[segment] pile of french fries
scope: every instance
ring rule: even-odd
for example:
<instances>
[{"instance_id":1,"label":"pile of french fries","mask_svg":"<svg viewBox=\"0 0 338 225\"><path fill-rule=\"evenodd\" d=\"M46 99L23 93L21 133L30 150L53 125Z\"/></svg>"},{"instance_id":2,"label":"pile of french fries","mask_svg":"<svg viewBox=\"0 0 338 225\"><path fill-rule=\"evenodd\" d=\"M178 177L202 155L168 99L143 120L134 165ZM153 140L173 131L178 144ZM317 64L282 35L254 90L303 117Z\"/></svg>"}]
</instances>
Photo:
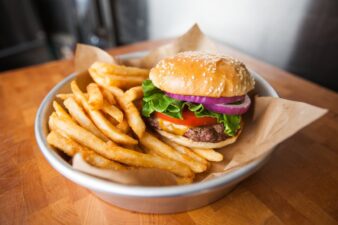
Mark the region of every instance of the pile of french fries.
<instances>
[{"instance_id":1,"label":"pile of french fries","mask_svg":"<svg viewBox=\"0 0 338 225\"><path fill-rule=\"evenodd\" d=\"M80 152L84 160L94 166L106 169L121 170L141 168L156 168L169 171L177 177L177 184L191 183L196 173L205 172L210 166L210 161L221 161L223 156L212 149L191 149L177 144L163 137L159 137L148 131L137 106L143 96L141 85L142 81L148 78L149 71L145 69L96 62L88 70L94 82L88 84L84 93L74 80L71 84L72 93L58 94L57 98L61 101L53 101L54 112L49 116L49 124L50 132L47 138L48 143L71 157Z\"/></svg>"}]
</instances>

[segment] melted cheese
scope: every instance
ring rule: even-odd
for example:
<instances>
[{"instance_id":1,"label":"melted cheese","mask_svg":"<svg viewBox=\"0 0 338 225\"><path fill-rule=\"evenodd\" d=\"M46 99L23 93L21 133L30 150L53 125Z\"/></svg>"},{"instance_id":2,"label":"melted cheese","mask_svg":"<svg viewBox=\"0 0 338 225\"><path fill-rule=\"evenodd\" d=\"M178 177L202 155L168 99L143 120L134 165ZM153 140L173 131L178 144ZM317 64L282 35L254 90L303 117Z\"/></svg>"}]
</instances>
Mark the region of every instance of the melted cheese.
<instances>
[{"instance_id":1,"label":"melted cheese","mask_svg":"<svg viewBox=\"0 0 338 225\"><path fill-rule=\"evenodd\" d=\"M189 126L176 124L162 119L161 118L157 118L158 124L160 129L171 133L179 135L183 135L190 127Z\"/></svg>"}]
</instances>

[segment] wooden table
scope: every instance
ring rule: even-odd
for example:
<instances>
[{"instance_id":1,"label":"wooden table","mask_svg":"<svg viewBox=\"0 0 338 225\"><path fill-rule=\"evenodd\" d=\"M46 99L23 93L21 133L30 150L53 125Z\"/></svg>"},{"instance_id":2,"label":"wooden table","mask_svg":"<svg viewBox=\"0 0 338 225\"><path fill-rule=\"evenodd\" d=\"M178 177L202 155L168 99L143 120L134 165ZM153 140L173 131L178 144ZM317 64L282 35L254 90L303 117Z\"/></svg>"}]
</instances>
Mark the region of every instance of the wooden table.
<instances>
[{"instance_id":1,"label":"wooden table","mask_svg":"<svg viewBox=\"0 0 338 225\"><path fill-rule=\"evenodd\" d=\"M243 224L338 224L338 95L326 89L229 48L224 48L225 52L239 58L259 73L272 84L283 98L307 102L330 110L328 114L284 142L278 147L272 159L257 173L243 182L232 192L224 198L206 207L185 213L166 215L148 215L129 212L107 204L97 198L87 190L76 185L64 178L51 167L42 155L35 141L34 132L34 120L37 109L43 98L52 87L73 71L72 61L57 61L45 64L7 72L0 74L0 224L140 224L234 224L238 225ZM167 41L155 41L136 44L111 50L111 54L120 54L134 51L150 49Z\"/></svg>"}]
</instances>

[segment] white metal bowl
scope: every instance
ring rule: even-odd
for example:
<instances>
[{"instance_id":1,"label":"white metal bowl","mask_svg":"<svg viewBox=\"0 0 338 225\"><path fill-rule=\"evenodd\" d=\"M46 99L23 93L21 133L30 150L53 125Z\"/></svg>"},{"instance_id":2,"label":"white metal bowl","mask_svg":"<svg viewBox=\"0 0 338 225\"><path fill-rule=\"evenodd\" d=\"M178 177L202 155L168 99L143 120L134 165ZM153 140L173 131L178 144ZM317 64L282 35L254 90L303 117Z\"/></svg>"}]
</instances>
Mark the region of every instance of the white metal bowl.
<instances>
[{"instance_id":1,"label":"white metal bowl","mask_svg":"<svg viewBox=\"0 0 338 225\"><path fill-rule=\"evenodd\" d=\"M260 168L268 159L270 155L262 157L241 168L235 170L227 174L208 181L179 186L155 187L129 186L115 183L86 174L76 170L57 153L51 146L47 144L46 137L48 133L48 128L47 124L48 118L52 111L52 103L58 93L66 93L70 91L70 83L75 77L78 81L86 83L89 79L88 74L79 75L75 74L71 74L55 86L44 99L40 106L36 116L35 125L35 134L37 142L43 154L50 164L61 174L72 181L90 190L105 201L119 207L133 211L149 213L172 213L190 210L204 206L221 198L234 188L236 184L248 177ZM278 97L278 95L271 85L255 72L250 70L255 79L256 83L255 91L261 96L269 96ZM130 54L123 57L130 57Z\"/></svg>"}]
</instances>

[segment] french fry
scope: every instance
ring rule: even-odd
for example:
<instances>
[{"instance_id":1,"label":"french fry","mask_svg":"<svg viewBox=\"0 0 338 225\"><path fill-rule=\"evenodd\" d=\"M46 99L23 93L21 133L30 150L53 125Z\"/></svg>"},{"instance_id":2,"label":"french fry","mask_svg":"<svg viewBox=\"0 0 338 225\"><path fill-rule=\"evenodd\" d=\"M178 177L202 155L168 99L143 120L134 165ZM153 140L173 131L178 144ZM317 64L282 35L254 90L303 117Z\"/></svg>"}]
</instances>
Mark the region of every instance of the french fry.
<instances>
[{"instance_id":1,"label":"french fry","mask_svg":"<svg viewBox=\"0 0 338 225\"><path fill-rule=\"evenodd\" d=\"M128 133L130 129L129 125L125 117L120 123L115 126L124 133Z\"/></svg>"},{"instance_id":2,"label":"french fry","mask_svg":"<svg viewBox=\"0 0 338 225\"><path fill-rule=\"evenodd\" d=\"M119 163L113 161L105 158L101 156L93 151L84 151L80 153L85 161L93 166L100 168L107 169L120 170L124 170L128 168L124 166Z\"/></svg>"},{"instance_id":3,"label":"french fry","mask_svg":"<svg viewBox=\"0 0 338 225\"><path fill-rule=\"evenodd\" d=\"M55 123L52 122L54 121L49 119L48 122L48 126L50 131L53 130L57 130L57 127L56 129ZM57 116L56 112L51 112L53 113L49 116L51 117L54 116L52 117L57 117Z\"/></svg>"},{"instance_id":4,"label":"french fry","mask_svg":"<svg viewBox=\"0 0 338 225\"><path fill-rule=\"evenodd\" d=\"M128 90L124 93L124 97L126 101L131 102L135 100L139 99L143 97L143 91L141 86L135 86L137 87L133 87Z\"/></svg>"},{"instance_id":5,"label":"french fry","mask_svg":"<svg viewBox=\"0 0 338 225\"><path fill-rule=\"evenodd\" d=\"M106 100L107 100L109 104L114 105L116 104L116 101L114 95L108 90L102 87L101 88L101 92Z\"/></svg>"},{"instance_id":6,"label":"french fry","mask_svg":"<svg viewBox=\"0 0 338 225\"><path fill-rule=\"evenodd\" d=\"M54 124L57 129L63 132L72 139L88 148L93 150L100 155L104 156L105 158L123 163L128 165L142 167L154 168L163 169L171 172L179 176L188 177L193 177L194 173L190 169L189 167L179 162L164 158L150 155L142 153L132 150L108 144L95 136L90 132L76 124L75 122L56 116L56 114L52 114L49 119L50 123Z\"/></svg>"},{"instance_id":7,"label":"french fry","mask_svg":"<svg viewBox=\"0 0 338 225\"><path fill-rule=\"evenodd\" d=\"M113 118L118 122L121 123L123 121L123 117L124 117L123 113L119 108L114 105L109 105L109 103L105 101L104 101L102 109L103 113L104 112Z\"/></svg>"},{"instance_id":8,"label":"french fry","mask_svg":"<svg viewBox=\"0 0 338 225\"><path fill-rule=\"evenodd\" d=\"M139 142L135 139L129 136L121 131L116 127L98 111L90 111L89 113L95 124L99 127L102 132L115 142L122 144L127 144L134 145L138 143Z\"/></svg>"},{"instance_id":9,"label":"french fry","mask_svg":"<svg viewBox=\"0 0 338 225\"><path fill-rule=\"evenodd\" d=\"M104 116L100 111L91 109L84 95L77 85L75 81L71 81L71 88L76 98L82 105L89 115L96 126L108 137L115 142L122 144L136 144L139 142L138 141L131 137L125 134L118 129L107 119Z\"/></svg>"},{"instance_id":10,"label":"french fry","mask_svg":"<svg viewBox=\"0 0 338 225\"><path fill-rule=\"evenodd\" d=\"M103 96L98 85L95 83L91 83L87 86L88 98L88 103L91 108L97 110L101 109L103 106Z\"/></svg>"},{"instance_id":11,"label":"french fry","mask_svg":"<svg viewBox=\"0 0 338 225\"><path fill-rule=\"evenodd\" d=\"M114 75L107 75L105 78L109 84L110 85L125 89L128 88L136 86L141 85L144 79L145 78L139 77L125 77Z\"/></svg>"},{"instance_id":12,"label":"french fry","mask_svg":"<svg viewBox=\"0 0 338 225\"><path fill-rule=\"evenodd\" d=\"M140 114L140 113L132 102L125 102L123 98L118 101L122 103L122 108L125 112L127 119L129 125L136 135L140 138L142 137L145 131L146 127L144 122Z\"/></svg>"},{"instance_id":13,"label":"french fry","mask_svg":"<svg viewBox=\"0 0 338 225\"><path fill-rule=\"evenodd\" d=\"M124 99L124 92L120 89L116 87L110 86L108 86L108 90L109 90L113 93L117 100L120 106L124 111L129 125L136 135L140 138L142 137L145 131L146 127L144 122L140 114L140 113L132 102L129 102Z\"/></svg>"},{"instance_id":14,"label":"french fry","mask_svg":"<svg viewBox=\"0 0 338 225\"><path fill-rule=\"evenodd\" d=\"M201 163L209 167L209 162L205 159L194 152L190 149L184 146L178 144L168 139L163 137L162 140L169 145L182 154L188 155L188 156L196 161Z\"/></svg>"},{"instance_id":15,"label":"french fry","mask_svg":"<svg viewBox=\"0 0 338 225\"><path fill-rule=\"evenodd\" d=\"M192 148L192 151L209 161L211 161L218 162L223 160L223 155L217 152L213 149L200 149Z\"/></svg>"},{"instance_id":16,"label":"french fry","mask_svg":"<svg viewBox=\"0 0 338 225\"><path fill-rule=\"evenodd\" d=\"M124 96L124 91L121 89L115 86L108 85L110 84L106 82L105 82L100 79L98 80L100 81L99 86L102 83L103 86L107 88L106 89L110 91L116 98L120 106L121 101L118 101L119 98L123 98Z\"/></svg>"},{"instance_id":17,"label":"french fry","mask_svg":"<svg viewBox=\"0 0 338 225\"><path fill-rule=\"evenodd\" d=\"M59 117L64 117L66 119L72 120L72 119L69 115L63 108L60 104L55 101L53 101L53 107L56 113Z\"/></svg>"},{"instance_id":18,"label":"french fry","mask_svg":"<svg viewBox=\"0 0 338 225\"><path fill-rule=\"evenodd\" d=\"M115 144L115 143L111 141L107 141L106 144L109 146L117 146L117 144Z\"/></svg>"},{"instance_id":19,"label":"french fry","mask_svg":"<svg viewBox=\"0 0 338 225\"><path fill-rule=\"evenodd\" d=\"M183 154L180 153L176 151L171 147L160 140L153 135L146 131L140 140L140 143L144 146L146 150L152 153L158 154L159 156L166 157L170 159L178 161L189 166L191 170L197 173L201 173L207 169L206 165L199 162L195 161L187 155Z\"/></svg>"},{"instance_id":20,"label":"french fry","mask_svg":"<svg viewBox=\"0 0 338 225\"><path fill-rule=\"evenodd\" d=\"M105 141L109 140L108 139L93 123L90 119L86 114L83 109L74 98L75 97L68 97L64 102L64 104L67 109L76 122L86 129L91 132L98 137Z\"/></svg>"},{"instance_id":21,"label":"french fry","mask_svg":"<svg viewBox=\"0 0 338 225\"><path fill-rule=\"evenodd\" d=\"M83 159L92 165L101 168L111 169L118 170L127 169L124 166L116 162L107 159L99 155L93 151L88 149L87 148L82 146L76 142L60 134L56 131L52 131L48 134L47 138L47 142L51 145L59 149L65 153L69 156L74 156L76 153L81 152Z\"/></svg>"},{"instance_id":22,"label":"french fry","mask_svg":"<svg viewBox=\"0 0 338 225\"><path fill-rule=\"evenodd\" d=\"M103 62L94 62L96 63L92 64L91 68L96 69L98 72L103 73L119 75L124 76L137 76L148 77L149 75L149 70L140 68L123 66L123 65L110 64Z\"/></svg>"},{"instance_id":23,"label":"french fry","mask_svg":"<svg viewBox=\"0 0 338 225\"><path fill-rule=\"evenodd\" d=\"M77 153L76 152L80 151L81 146L74 142L69 139L66 138L57 132L52 130L48 135L47 138L47 143L59 149L65 153L69 156L73 156Z\"/></svg>"},{"instance_id":24,"label":"french fry","mask_svg":"<svg viewBox=\"0 0 338 225\"><path fill-rule=\"evenodd\" d=\"M193 177L180 177L176 176L175 178L178 185L182 185L189 184L193 182Z\"/></svg>"},{"instance_id":25,"label":"french fry","mask_svg":"<svg viewBox=\"0 0 338 225\"><path fill-rule=\"evenodd\" d=\"M123 110L124 111L127 118L128 123L133 131L134 131L139 138L141 138L146 128L145 124L139 112L135 106L132 102L129 102L124 99L124 93L121 89L117 87L111 86L101 77L94 73L90 73L94 81L111 92L116 98L120 106Z\"/></svg>"},{"instance_id":26,"label":"french fry","mask_svg":"<svg viewBox=\"0 0 338 225\"><path fill-rule=\"evenodd\" d=\"M72 93L63 93L61 94L57 94L56 97L62 100L65 100L70 97L74 97L74 94ZM85 97L88 98L88 94L86 93L84 93Z\"/></svg>"},{"instance_id":27,"label":"french fry","mask_svg":"<svg viewBox=\"0 0 338 225\"><path fill-rule=\"evenodd\" d=\"M115 86L123 89L141 85L143 81L145 78L144 77L130 76L121 76L117 75L105 74L100 73L94 69L91 68L88 70L91 75L96 75L94 76L99 77L105 81L105 83L106 83L111 86Z\"/></svg>"},{"instance_id":28,"label":"french fry","mask_svg":"<svg viewBox=\"0 0 338 225\"><path fill-rule=\"evenodd\" d=\"M62 100L64 100L70 97L71 97L75 96L71 93L59 93L61 94L57 94L56 97Z\"/></svg>"}]
</instances>

